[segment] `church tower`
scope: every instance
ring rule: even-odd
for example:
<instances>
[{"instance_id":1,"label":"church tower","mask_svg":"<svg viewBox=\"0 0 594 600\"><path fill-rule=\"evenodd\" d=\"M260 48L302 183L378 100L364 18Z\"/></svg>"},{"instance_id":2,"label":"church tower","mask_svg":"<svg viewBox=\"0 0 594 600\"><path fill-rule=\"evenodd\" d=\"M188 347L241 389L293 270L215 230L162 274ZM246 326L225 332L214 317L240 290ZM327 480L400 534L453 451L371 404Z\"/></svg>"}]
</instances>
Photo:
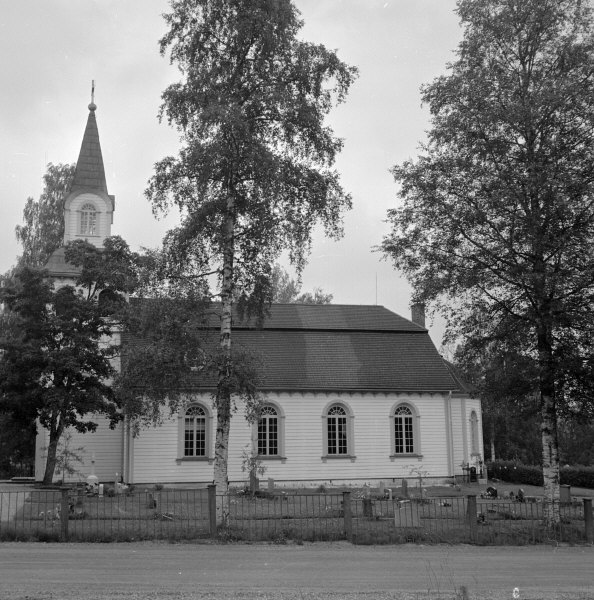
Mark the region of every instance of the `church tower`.
<instances>
[{"instance_id":1,"label":"church tower","mask_svg":"<svg viewBox=\"0 0 594 600\"><path fill-rule=\"evenodd\" d=\"M94 101L94 82L91 101L88 106L89 112L71 189L64 203L64 245L78 239L85 240L101 249L105 238L110 237L115 205L115 196L108 194L104 167L95 112L97 107ZM52 276L59 279L71 279L79 273L78 269L66 262L64 257L65 251L64 246L55 251L50 257L46 266Z\"/></svg>"}]
</instances>

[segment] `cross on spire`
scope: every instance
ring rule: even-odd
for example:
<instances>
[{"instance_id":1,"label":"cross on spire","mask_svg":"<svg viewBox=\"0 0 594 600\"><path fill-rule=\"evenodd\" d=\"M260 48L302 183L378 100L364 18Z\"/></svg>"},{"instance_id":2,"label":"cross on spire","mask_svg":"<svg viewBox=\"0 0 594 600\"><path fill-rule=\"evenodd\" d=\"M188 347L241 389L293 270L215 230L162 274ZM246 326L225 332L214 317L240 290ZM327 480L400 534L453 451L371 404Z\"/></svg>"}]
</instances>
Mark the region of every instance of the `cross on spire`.
<instances>
[{"instance_id":1,"label":"cross on spire","mask_svg":"<svg viewBox=\"0 0 594 600\"><path fill-rule=\"evenodd\" d=\"M91 102L88 107L90 111L95 111L96 109L96 105L94 101L95 87L95 82L96 81L92 80L91 93Z\"/></svg>"}]
</instances>

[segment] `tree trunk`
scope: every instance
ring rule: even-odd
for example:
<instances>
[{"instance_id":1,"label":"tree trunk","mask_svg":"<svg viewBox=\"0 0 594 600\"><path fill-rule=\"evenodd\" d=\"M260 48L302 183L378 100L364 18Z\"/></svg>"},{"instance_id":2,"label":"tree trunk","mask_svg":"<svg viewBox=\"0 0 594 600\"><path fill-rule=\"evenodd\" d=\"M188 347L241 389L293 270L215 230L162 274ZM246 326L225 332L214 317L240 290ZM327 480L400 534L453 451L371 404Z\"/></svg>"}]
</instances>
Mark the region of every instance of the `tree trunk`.
<instances>
[{"instance_id":1,"label":"tree trunk","mask_svg":"<svg viewBox=\"0 0 594 600\"><path fill-rule=\"evenodd\" d=\"M51 427L50 432L50 440L47 449L47 455L44 475L43 480L43 485L52 485L56 462L56 454L61 432L57 429Z\"/></svg>"},{"instance_id":2,"label":"tree trunk","mask_svg":"<svg viewBox=\"0 0 594 600\"><path fill-rule=\"evenodd\" d=\"M543 396L541 401L542 419L541 429L542 435L542 462L544 486L544 521L549 525L560 522L559 504L560 496L560 477L558 443L557 417L554 399L551 395Z\"/></svg>"},{"instance_id":3,"label":"tree trunk","mask_svg":"<svg viewBox=\"0 0 594 600\"><path fill-rule=\"evenodd\" d=\"M219 366L216 401L217 415L217 425L215 445L214 476L214 482L217 492L217 523L223 525L226 521L225 498L222 496L228 494L228 454L231 413L231 395L230 382L232 374L231 339L233 292L234 242L235 219L233 199L229 199L227 205L227 215L225 225L225 244L223 254L223 273L221 291L222 312L220 334L220 350L221 354Z\"/></svg>"},{"instance_id":4,"label":"tree trunk","mask_svg":"<svg viewBox=\"0 0 594 600\"><path fill-rule=\"evenodd\" d=\"M538 335L538 342L540 377L542 451L542 463L544 486L544 498L543 517L547 527L560 521L559 501L560 497L560 479L558 445L558 435L552 348L550 342L547 328L542 327Z\"/></svg>"}]
</instances>

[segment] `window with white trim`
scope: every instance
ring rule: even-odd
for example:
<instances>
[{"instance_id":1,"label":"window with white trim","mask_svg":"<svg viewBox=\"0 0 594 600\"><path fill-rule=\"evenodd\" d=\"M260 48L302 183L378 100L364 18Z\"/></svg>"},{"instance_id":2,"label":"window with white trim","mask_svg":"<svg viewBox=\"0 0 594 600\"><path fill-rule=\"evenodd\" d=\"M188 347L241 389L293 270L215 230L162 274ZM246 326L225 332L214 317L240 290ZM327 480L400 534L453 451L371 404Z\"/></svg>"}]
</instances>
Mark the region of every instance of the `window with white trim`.
<instances>
[{"instance_id":1,"label":"window with white trim","mask_svg":"<svg viewBox=\"0 0 594 600\"><path fill-rule=\"evenodd\" d=\"M327 417L327 455L348 455L348 441L347 414L344 408L339 405L334 405L328 410Z\"/></svg>"},{"instance_id":2,"label":"window with white trim","mask_svg":"<svg viewBox=\"0 0 594 600\"><path fill-rule=\"evenodd\" d=\"M192 405L186 411L184 417L184 457L195 457L206 456L206 444L207 438L206 434L207 416L205 411L200 405Z\"/></svg>"},{"instance_id":3,"label":"window with white trim","mask_svg":"<svg viewBox=\"0 0 594 600\"><path fill-rule=\"evenodd\" d=\"M347 403L340 401L331 401L324 408L322 414L322 446L323 452L322 459L326 460L329 458L347 458L353 461L356 459L355 452L354 425L354 415L351 408Z\"/></svg>"},{"instance_id":4,"label":"window with white trim","mask_svg":"<svg viewBox=\"0 0 594 600\"><path fill-rule=\"evenodd\" d=\"M268 404L261 409L257 427L258 442L258 456L279 456L279 418L277 410Z\"/></svg>"},{"instance_id":5,"label":"window with white trim","mask_svg":"<svg viewBox=\"0 0 594 600\"><path fill-rule=\"evenodd\" d=\"M97 228L97 212L93 204L88 203L83 205L80 212L80 234L92 236L98 235Z\"/></svg>"},{"instance_id":6,"label":"window with white trim","mask_svg":"<svg viewBox=\"0 0 594 600\"><path fill-rule=\"evenodd\" d=\"M394 454L409 454L414 453L414 435L413 414L410 408L405 405L398 406L394 413Z\"/></svg>"}]
</instances>

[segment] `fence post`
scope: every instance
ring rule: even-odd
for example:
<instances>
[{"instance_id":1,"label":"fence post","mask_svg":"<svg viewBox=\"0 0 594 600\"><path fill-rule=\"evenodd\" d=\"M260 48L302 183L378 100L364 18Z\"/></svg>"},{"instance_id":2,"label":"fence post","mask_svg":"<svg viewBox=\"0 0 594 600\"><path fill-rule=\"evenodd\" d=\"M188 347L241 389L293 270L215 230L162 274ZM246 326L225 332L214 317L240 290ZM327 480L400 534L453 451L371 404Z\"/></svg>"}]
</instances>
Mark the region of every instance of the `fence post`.
<instances>
[{"instance_id":1,"label":"fence post","mask_svg":"<svg viewBox=\"0 0 594 600\"><path fill-rule=\"evenodd\" d=\"M343 494L343 506L344 528L347 540L352 542L352 521L351 498L351 492L345 491Z\"/></svg>"},{"instance_id":2,"label":"fence post","mask_svg":"<svg viewBox=\"0 0 594 600\"><path fill-rule=\"evenodd\" d=\"M217 526L216 503L216 485L210 484L208 487L208 503L209 523L209 527L210 535L213 539L217 537Z\"/></svg>"},{"instance_id":3,"label":"fence post","mask_svg":"<svg viewBox=\"0 0 594 600\"><path fill-rule=\"evenodd\" d=\"M63 488L61 491L61 512L60 516L61 526L61 538L63 542L67 542L69 538L69 512L68 489Z\"/></svg>"},{"instance_id":4,"label":"fence post","mask_svg":"<svg viewBox=\"0 0 594 600\"><path fill-rule=\"evenodd\" d=\"M583 498L584 510L584 518L585 524L586 538L587 542L592 543L594 542L594 526L593 517L592 498Z\"/></svg>"},{"instance_id":5,"label":"fence post","mask_svg":"<svg viewBox=\"0 0 594 600\"><path fill-rule=\"evenodd\" d=\"M476 495L467 495L467 501L466 522L470 529L472 539L476 538L478 528L477 517L477 499Z\"/></svg>"}]
</instances>

